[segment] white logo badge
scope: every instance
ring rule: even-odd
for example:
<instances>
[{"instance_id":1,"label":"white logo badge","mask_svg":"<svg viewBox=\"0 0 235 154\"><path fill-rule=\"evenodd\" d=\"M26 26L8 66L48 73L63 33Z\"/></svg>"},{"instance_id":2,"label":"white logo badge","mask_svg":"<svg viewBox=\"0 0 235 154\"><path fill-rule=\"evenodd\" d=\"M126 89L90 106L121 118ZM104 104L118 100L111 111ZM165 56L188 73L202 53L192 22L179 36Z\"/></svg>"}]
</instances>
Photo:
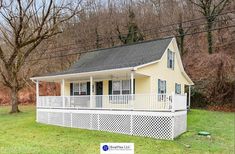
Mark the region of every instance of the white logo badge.
<instances>
[{"instance_id":1,"label":"white logo badge","mask_svg":"<svg viewBox=\"0 0 235 154\"><path fill-rule=\"evenodd\" d=\"M101 143L100 146L100 154L134 154L134 143Z\"/></svg>"}]
</instances>

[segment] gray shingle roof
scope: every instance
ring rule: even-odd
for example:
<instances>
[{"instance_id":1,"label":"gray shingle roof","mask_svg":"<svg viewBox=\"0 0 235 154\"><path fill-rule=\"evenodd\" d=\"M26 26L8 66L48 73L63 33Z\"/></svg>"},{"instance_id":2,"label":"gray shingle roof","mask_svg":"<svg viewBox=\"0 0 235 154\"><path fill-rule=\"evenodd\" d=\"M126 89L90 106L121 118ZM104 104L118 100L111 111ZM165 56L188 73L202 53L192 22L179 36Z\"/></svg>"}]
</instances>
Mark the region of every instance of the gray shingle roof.
<instances>
[{"instance_id":1,"label":"gray shingle roof","mask_svg":"<svg viewBox=\"0 0 235 154\"><path fill-rule=\"evenodd\" d=\"M162 39L147 41L125 45L108 48L101 49L88 52L81 56L79 60L70 68L67 70L62 72L49 74L48 76L52 75L56 75L69 74L87 72L104 70L122 68L133 67L144 64L154 61L159 60L162 56L167 47L173 38L171 36L170 38L166 38Z\"/></svg>"}]
</instances>

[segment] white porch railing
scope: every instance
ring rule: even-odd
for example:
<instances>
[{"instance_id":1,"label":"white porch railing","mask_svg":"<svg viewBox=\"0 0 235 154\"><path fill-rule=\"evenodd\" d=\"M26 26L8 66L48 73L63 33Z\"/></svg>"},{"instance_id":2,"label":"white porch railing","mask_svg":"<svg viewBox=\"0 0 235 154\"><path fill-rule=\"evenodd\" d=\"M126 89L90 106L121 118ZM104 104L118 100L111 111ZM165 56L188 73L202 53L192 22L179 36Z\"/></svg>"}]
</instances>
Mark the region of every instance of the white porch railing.
<instances>
[{"instance_id":1,"label":"white porch railing","mask_svg":"<svg viewBox=\"0 0 235 154\"><path fill-rule=\"evenodd\" d=\"M172 101L173 107L174 110L178 110L187 109L187 95L185 94L186 95L175 94L173 96L172 94L172 99L173 103Z\"/></svg>"},{"instance_id":2,"label":"white porch railing","mask_svg":"<svg viewBox=\"0 0 235 154\"><path fill-rule=\"evenodd\" d=\"M85 109L109 109L132 110L173 110L171 111L178 110L185 110L187 109L187 105L186 101L187 99L186 95L182 95L174 94L170 95L160 94L162 95L154 94L138 94L130 95L132 94L129 94L125 95L92 95L92 99L91 100L89 95L79 96L39 96L38 98L37 107L44 108L71 108L80 109L78 108ZM89 101L92 100L92 102Z\"/></svg>"}]
</instances>

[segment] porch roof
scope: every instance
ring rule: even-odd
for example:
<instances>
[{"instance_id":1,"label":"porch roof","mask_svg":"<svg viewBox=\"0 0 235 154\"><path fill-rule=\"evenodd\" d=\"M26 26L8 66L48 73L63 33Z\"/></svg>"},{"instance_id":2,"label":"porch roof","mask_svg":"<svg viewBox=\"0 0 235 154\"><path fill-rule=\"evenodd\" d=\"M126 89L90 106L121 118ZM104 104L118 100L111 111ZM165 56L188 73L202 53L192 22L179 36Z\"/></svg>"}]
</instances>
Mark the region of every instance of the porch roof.
<instances>
[{"instance_id":1,"label":"porch roof","mask_svg":"<svg viewBox=\"0 0 235 154\"><path fill-rule=\"evenodd\" d=\"M96 81L119 79L128 79L131 77L131 73L133 70L133 67L127 67L129 68L115 69L99 71L87 72L81 73L65 74L50 76L48 76L34 77L30 79L35 80L51 82L61 82L62 79L64 79L67 81L89 81L91 76L94 78L92 79ZM143 77L147 75L140 74L135 72L133 72L135 78L138 77Z\"/></svg>"},{"instance_id":2,"label":"porch roof","mask_svg":"<svg viewBox=\"0 0 235 154\"><path fill-rule=\"evenodd\" d=\"M92 51L88 52L81 56L79 60L70 68L67 70L60 72L53 73L42 76L44 77L48 77L55 76L68 75L89 72L95 72L99 71L110 70L129 69L134 67L152 62L161 59L162 56L173 38L174 37L167 37L169 38L164 38L160 39L135 43L128 45L123 45L110 48L106 48ZM36 78L40 78L38 77L33 77Z\"/></svg>"}]
</instances>

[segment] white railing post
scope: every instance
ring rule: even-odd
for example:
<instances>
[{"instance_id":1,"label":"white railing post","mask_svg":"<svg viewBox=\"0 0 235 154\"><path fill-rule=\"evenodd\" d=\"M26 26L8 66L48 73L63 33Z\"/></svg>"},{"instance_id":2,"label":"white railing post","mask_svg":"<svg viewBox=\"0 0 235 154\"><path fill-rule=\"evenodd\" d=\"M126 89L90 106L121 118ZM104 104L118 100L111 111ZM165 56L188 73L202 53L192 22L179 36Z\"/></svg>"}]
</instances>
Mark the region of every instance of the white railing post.
<instances>
[{"instance_id":1,"label":"white railing post","mask_svg":"<svg viewBox=\"0 0 235 154\"><path fill-rule=\"evenodd\" d=\"M93 78L94 77L90 76L90 108L92 108L92 94L93 96L92 92L93 90L92 89L93 85L92 87L93 83Z\"/></svg>"},{"instance_id":2,"label":"white railing post","mask_svg":"<svg viewBox=\"0 0 235 154\"><path fill-rule=\"evenodd\" d=\"M134 109L134 99L133 95L134 91L134 73L135 72L131 71L131 98L132 102L131 100L132 105L131 103L131 108Z\"/></svg>"},{"instance_id":3,"label":"white railing post","mask_svg":"<svg viewBox=\"0 0 235 154\"><path fill-rule=\"evenodd\" d=\"M189 93L188 98L189 96L188 101L188 108L187 106L188 110L190 110L191 100L191 85L189 85Z\"/></svg>"},{"instance_id":4,"label":"white railing post","mask_svg":"<svg viewBox=\"0 0 235 154\"><path fill-rule=\"evenodd\" d=\"M37 79L36 84L36 107L38 107L39 99L39 81Z\"/></svg>"},{"instance_id":5,"label":"white railing post","mask_svg":"<svg viewBox=\"0 0 235 154\"><path fill-rule=\"evenodd\" d=\"M65 108L65 81L66 80L62 79L61 88L61 92L63 104L63 106L61 107Z\"/></svg>"},{"instance_id":6,"label":"white railing post","mask_svg":"<svg viewBox=\"0 0 235 154\"><path fill-rule=\"evenodd\" d=\"M36 109L39 105L38 106L39 103L39 82L37 79L36 84ZM36 112L36 120L38 123L38 112Z\"/></svg>"},{"instance_id":7,"label":"white railing post","mask_svg":"<svg viewBox=\"0 0 235 154\"><path fill-rule=\"evenodd\" d=\"M171 95L172 99L171 97L172 108L171 111L174 112L175 112L175 93L173 91Z\"/></svg>"}]
</instances>

